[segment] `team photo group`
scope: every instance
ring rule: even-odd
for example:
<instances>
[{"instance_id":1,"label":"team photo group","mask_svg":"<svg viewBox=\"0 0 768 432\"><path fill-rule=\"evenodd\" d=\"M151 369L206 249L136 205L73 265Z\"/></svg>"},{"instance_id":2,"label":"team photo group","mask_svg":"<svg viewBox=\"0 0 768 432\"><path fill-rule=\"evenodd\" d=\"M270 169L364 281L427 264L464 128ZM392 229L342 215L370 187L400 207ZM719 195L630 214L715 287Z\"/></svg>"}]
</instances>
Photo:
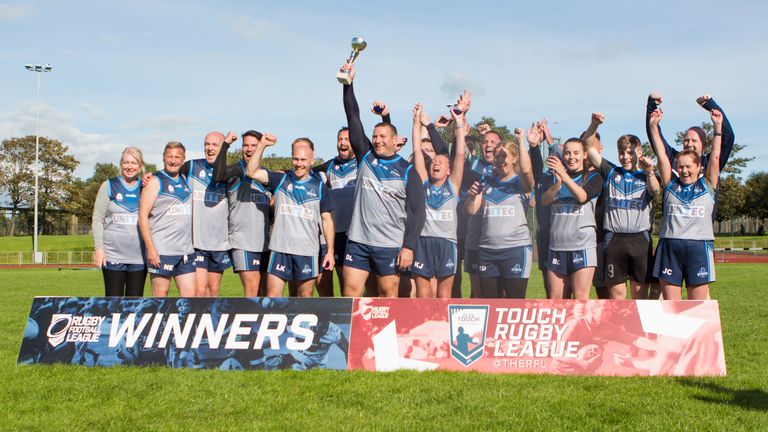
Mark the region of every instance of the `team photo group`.
<instances>
[{"instance_id":1,"label":"team photo group","mask_svg":"<svg viewBox=\"0 0 768 432\"><path fill-rule=\"evenodd\" d=\"M127 147L120 157L120 175L101 184L93 211L94 262L103 271L106 296L143 296L146 276L149 272L152 297L168 296L173 279L182 297L218 297L223 274L231 268L240 278L245 296L282 297L287 283L290 296L363 296L441 298L460 297L463 272L469 273L472 298L525 298L535 254L548 299L589 299L593 286L599 299L685 298L709 299L709 285L715 281L713 224L719 178L734 145L734 133L724 112L709 95L695 99L707 114L691 122L711 121L713 134L695 126L685 131L681 151L672 147L661 134L662 96L653 92L647 97L644 124L655 158L644 155L641 138L630 133L616 138L618 161L606 161L598 128L606 119L600 112L585 112L583 131L561 131L575 137L556 141L546 119L535 121L527 128L515 128L509 141L487 124L478 124L481 142L470 142L471 93L465 91L444 115L431 117L420 103L414 104L410 136L392 124L386 102L373 102L370 115L378 120L370 136L364 129L354 90L355 66L350 60L341 67L346 125L337 131L337 156L316 166L314 141L307 137L287 139L256 130L205 134L203 159L186 160L184 144L171 140L163 150L163 169L146 174L141 149ZM261 165L266 149L291 156L291 170L273 171ZM237 140L241 146L242 160L227 164L227 153ZM661 220L654 224L653 200L661 194ZM333 293L335 276L341 292Z\"/></svg>"}]
</instances>

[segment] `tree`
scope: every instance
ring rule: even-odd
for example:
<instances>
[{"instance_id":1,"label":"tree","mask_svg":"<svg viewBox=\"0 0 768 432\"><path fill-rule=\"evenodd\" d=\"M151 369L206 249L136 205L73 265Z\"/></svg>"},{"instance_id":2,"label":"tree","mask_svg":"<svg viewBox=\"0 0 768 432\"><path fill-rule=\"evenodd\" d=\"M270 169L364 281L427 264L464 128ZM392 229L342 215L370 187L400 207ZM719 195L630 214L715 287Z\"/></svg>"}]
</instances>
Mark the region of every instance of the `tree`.
<instances>
[{"instance_id":1,"label":"tree","mask_svg":"<svg viewBox=\"0 0 768 432\"><path fill-rule=\"evenodd\" d=\"M483 142L483 137L477 130L477 126L484 124L488 124L491 128L491 130L500 134L503 141L513 140L513 135L506 125L497 126L495 118L488 116L481 116L481 120L474 124L470 131L470 133L466 139L471 151L475 150L470 143L478 144ZM454 129L453 126L439 129L439 131L444 140L451 146L454 141Z\"/></svg>"},{"instance_id":2,"label":"tree","mask_svg":"<svg viewBox=\"0 0 768 432\"><path fill-rule=\"evenodd\" d=\"M91 217L97 193L102 183L108 179L116 177L120 174L119 168L115 165L111 163L95 163L93 175L86 180L74 179L69 185L69 194L70 198L64 208L70 213L75 215L84 220L86 220Z\"/></svg>"},{"instance_id":3,"label":"tree","mask_svg":"<svg viewBox=\"0 0 768 432\"><path fill-rule=\"evenodd\" d=\"M743 214L743 210L746 197L746 190L737 177L733 175L729 175L721 177L718 183L717 198L717 209L716 220L720 222L733 219Z\"/></svg>"},{"instance_id":4,"label":"tree","mask_svg":"<svg viewBox=\"0 0 768 432\"><path fill-rule=\"evenodd\" d=\"M724 175L732 175L739 177L746 165L754 159L754 157L750 158L735 156L746 147L735 142L727 163L722 173ZM704 121L701 125L702 129L706 132L707 140L703 153L709 153L713 136L713 124ZM678 131L675 138L675 142L678 146L682 146L685 135L685 131Z\"/></svg>"},{"instance_id":5,"label":"tree","mask_svg":"<svg viewBox=\"0 0 768 432\"><path fill-rule=\"evenodd\" d=\"M28 136L23 138L12 138L3 140L0 146L0 171L3 179L2 190L8 194L11 206L11 217L9 235L14 236L18 211L22 204L28 205L32 201L34 176L33 168L34 160L34 136Z\"/></svg>"},{"instance_id":6,"label":"tree","mask_svg":"<svg viewBox=\"0 0 768 432\"><path fill-rule=\"evenodd\" d=\"M743 213L756 218L763 219L768 218L768 172L763 171L750 174L744 185L745 193L745 197L743 209Z\"/></svg>"},{"instance_id":7,"label":"tree","mask_svg":"<svg viewBox=\"0 0 768 432\"><path fill-rule=\"evenodd\" d=\"M287 171L292 169L292 161L291 157L285 156L279 156L276 154L272 153L263 157L261 163L261 167L274 171ZM242 158L242 153L240 148L227 152L227 164L233 164L239 162ZM315 164L318 165L323 163L323 159L315 158Z\"/></svg>"}]
</instances>

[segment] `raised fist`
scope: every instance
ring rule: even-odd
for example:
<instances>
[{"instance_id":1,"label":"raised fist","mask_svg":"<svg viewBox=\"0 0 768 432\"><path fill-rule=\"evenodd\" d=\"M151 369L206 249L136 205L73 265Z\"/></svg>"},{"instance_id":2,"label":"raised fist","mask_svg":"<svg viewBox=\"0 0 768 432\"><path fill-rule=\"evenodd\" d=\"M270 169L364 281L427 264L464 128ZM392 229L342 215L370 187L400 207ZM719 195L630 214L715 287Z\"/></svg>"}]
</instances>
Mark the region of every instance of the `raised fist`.
<instances>
[{"instance_id":1,"label":"raised fist","mask_svg":"<svg viewBox=\"0 0 768 432\"><path fill-rule=\"evenodd\" d=\"M595 123L599 125L604 123L605 119L604 115L598 112L593 112L591 116L591 119L592 123Z\"/></svg>"},{"instance_id":2,"label":"raised fist","mask_svg":"<svg viewBox=\"0 0 768 432\"><path fill-rule=\"evenodd\" d=\"M723 117L722 112L716 109L711 109L710 114L713 123L716 127L716 130L721 130L721 129L723 122Z\"/></svg>"},{"instance_id":3,"label":"raised fist","mask_svg":"<svg viewBox=\"0 0 768 432\"><path fill-rule=\"evenodd\" d=\"M658 105L662 104L662 95L658 92L652 92L651 94L650 92L649 98L651 99Z\"/></svg>"},{"instance_id":4,"label":"raised fist","mask_svg":"<svg viewBox=\"0 0 768 432\"><path fill-rule=\"evenodd\" d=\"M375 101L373 104L371 111L375 114L383 117L389 114L388 106L384 102L380 101Z\"/></svg>"},{"instance_id":5,"label":"raised fist","mask_svg":"<svg viewBox=\"0 0 768 432\"><path fill-rule=\"evenodd\" d=\"M650 170L654 167L654 163L652 159L646 156L643 156L638 159L638 166L642 169L646 171Z\"/></svg>"},{"instance_id":6,"label":"raised fist","mask_svg":"<svg viewBox=\"0 0 768 432\"><path fill-rule=\"evenodd\" d=\"M651 113L649 123L653 126L657 126L660 122L662 118L663 115L661 109L656 109Z\"/></svg>"},{"instance_id":7,"label":"raised fist","mask_svg":"<svg viewBox=\"0 0 768 432\"><path fill-rule=\"evenodd\" d=\"M712 97L709 95L704 95L697 98L696 101L700 106L704 107L704 104Z\"/></svg>"},{"instance_id":8,"label":"raised fist","mask_svg":"<svg viewBox=\"0 0 768 432\"><path fill-rule=\"evenodd\" d=\"M478 125L477 128L478 132L482 135L484 135L487 133L491 131L491 129L490 125L489 125L485 123Z\"/></svg>"},{"instance_id":9,"label":"raised fist","mask_svg":"<svg viewBox=\"0 0 768 432\"><path fill-rule=\"evenodd\" d=\"M230 130L224 140L227 144L231 144L237 140L238 136L233 132L231 131Z\"/></svg>"},{"instance_id":10,"label":"raised fist","mask_svg":"<svg viewBox=\"0 0 768 432\"><path fill-rule=\"evenodd\" d=\"M274 135L270 133L264 133L260 142L266 146L271 146L277 143L277 137Z\"/></svg>"}]
</instances>

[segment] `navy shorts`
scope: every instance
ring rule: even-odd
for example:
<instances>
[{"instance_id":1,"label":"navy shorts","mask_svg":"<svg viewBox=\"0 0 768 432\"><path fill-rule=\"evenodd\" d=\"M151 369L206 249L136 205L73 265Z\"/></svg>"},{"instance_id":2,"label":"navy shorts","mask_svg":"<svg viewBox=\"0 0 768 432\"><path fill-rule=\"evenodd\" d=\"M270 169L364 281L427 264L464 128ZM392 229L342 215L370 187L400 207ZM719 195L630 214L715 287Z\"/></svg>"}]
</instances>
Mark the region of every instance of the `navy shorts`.
<instances>
[{"instance_id":1,"label":"navy shorts","mask_svg":"<svg viewBox=\"0 0 768 432\"><path fill-rule=\"evenodd\" d=\"M334 252L335 266L340 267L344 266L344 261L346 246L348 241L347 232L341 233L335 233L334 245L335 249Z\"/></svg>"},{"instance_id":2,"label":"navy shorts","mask_svg":"<svg viewBox=\"0 0 768 432\"><path fill-rule=\"evenodd\" d=\"M392 248L371 246L349 240L344 255L344 265L369 272L373 272L375 275L382 276L392 275L397 273L396 262L400 249L396 247Z\"/></svg>"},{"instance_id":3,"label":"navy shorts","mask_svg":"<svg viewBox=\"0 0 768 432\"><path fill-rule=\"evenodd\" d=\"M238 249L232 249L230 252L233 269L235 273L243 271L261 271L266 270L266 266L262 266L262 263L268 265L270 253L269 251L257 252L249 251Z\"/></svg>"},{"instance_id":4,"label":"navy shorts","mask_svg":"<svg viewBox=\"0 0 768 432\"><path fill-rule=\"evenodd\" d=\"M276 276L284 280L291 280L302 281L315 278L318 275L317 256L304 256L282 253L273 251L269 260L268 273Z\"/></svg>"},{"instance_id":5,"label":"navy shorts","mask_svg":"<svg viewBox=\"0 0 768 432\"><path fill-rule=\"evenodd\" d=\"M688 286L711 283L715 281L714 251L713 241L672 239L660 239L657 249L653 275L658 278L674 285L682 286L683 279Z\"/></svg>"},{"instance_id":6,"label":"navy shorts","mask_svg":"<svg viewBox=\"0 0 768 432\"><path fill-rule=\"evenodd\" d=\"M318 271L321 272L327 271L323 268L323 260L327 252L327 245L325 244L321 244L320 247L320 251L318 256L317 263ZM334 261L338 255L334 250ZM333 269L329 270L332 271Z\"/></svg>"},{"instance_id":7,"label":"navy shorts","mask_svg":"<svg viewBox=\"0 0 768 432\"><path fill-rule=\"evenodd\" d=\"M475 275L479 274L478 262L477 260L479 251L476 249L472 249L466 248L464 256L464 266L465 270L468 274Z\"/></svg>"},{"instance_id":8,"label":"navy shorts","mask_svg":"<svg viewBox=\"0 0 768 432\"><path fill-rule=\"evenodd\" d=\"M160 255L160 267L155 267L150 263L148 263L148 273L153 274L170 277L193 273L195 272L195 266L194 261L195 253L184 255Z\"/></svg>"},{"instance_id":9,"label":"navy shorts","mask_svg":"<svg viewBox=\"0 0 768 432\"><path fill-rule=\"evenodd\" d=\"M107 270L115 271L128 272L135 272L144 271L146 268L145 264L127 264L109 261L106 261L106 265L103 268Z\"/></svg>"},{"instance_id":10,"label":"navy shorts","mask_svg":"<svg viewBox=\"0 0 768 432\"><path fill-rule=\"evenodd\" d=\"M222 272L231 266L230 256L228 251L208 251L196 249L194 261L196 268L204 268L211 272Z\"/></svg>"},{"instance_id":11,"label":"navy shorts","mask_svg":"<svg viewBox=\"0 0 768 432\"><path fill-rule=\"evenodd\" d=\"M418 241L411 270L412 274L428 278L436 277L440 278L454 275L457 261L457 244L444 238L428 237L420 237Z\"/></svg>"},{"instance_id":12,"label":"navy shorts","mask_svg":"<svg viewBox=\"0 0 768 432\"><path fill-rule=\"evenodd\" d=\"M597 267L597 258L596 247L586 249L573 251L556 251L550 250L548 260L548 268L554 272L563 275L570 275L581 269L589 267Z\"/></svg>"},{"instance_id":13,"label":"navy shorts","mask_svg":"<svg viewBox=\"0 0 768 432\"><path fill-rule=\"evenodd\" d=\"M480 248L477 259L479 273L480 277L485 278L520 279L529 279L532 265L532 245L516 247L503 249L488 249Z\"/></svg>"}]
</instances>

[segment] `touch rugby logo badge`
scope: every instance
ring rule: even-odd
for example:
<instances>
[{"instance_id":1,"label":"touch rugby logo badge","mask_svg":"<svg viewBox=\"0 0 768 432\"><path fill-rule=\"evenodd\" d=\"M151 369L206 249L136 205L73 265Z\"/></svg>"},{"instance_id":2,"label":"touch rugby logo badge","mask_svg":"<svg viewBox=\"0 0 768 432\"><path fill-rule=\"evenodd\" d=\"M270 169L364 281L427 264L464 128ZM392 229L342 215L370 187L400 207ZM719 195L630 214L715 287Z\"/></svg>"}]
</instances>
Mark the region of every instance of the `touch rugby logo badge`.
<instances>
[{"instance_id":1,"label":"touch rugby logo badge","mask_svg":"<svg viewBox=\"0 0 768 432\"><path fill-rule=\"evenodd\" d=\"M489 310L489 305L449 305L450 348L452 357L466 367L480 359L484 355L485 340Z\"/></svg>"}]
</instances>

